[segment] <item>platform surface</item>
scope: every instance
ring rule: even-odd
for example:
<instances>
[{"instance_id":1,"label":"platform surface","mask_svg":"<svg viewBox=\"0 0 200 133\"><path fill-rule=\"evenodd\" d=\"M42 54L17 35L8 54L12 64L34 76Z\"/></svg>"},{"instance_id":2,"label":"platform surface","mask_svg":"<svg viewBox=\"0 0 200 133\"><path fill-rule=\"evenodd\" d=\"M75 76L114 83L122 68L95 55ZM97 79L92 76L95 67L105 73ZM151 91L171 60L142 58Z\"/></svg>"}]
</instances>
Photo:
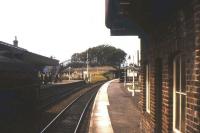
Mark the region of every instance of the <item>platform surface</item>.
<instances>
[{"instance_id":1,"label":"platform surface","mask_svg":"<svg viewBox=\"0 0 200 133\"><path fill-rule=\"evenodd\" d=\"M62 82L52 83L55 84L68 84L82 81L84 80L62 80Z\"/></svg>"},{"instance_id":2,"label":"platform surface","mask_svg":"<svg viewBox=\"0 0 200 133\"><path fill-rule=\"evenodd\" d=\"M118 80L114 80L106 83L101 87L96 97L91 116L89 131L89 133L140 133L139 122L140 124L140 114L139 110L136 105L132 96L123 86L124 85L120 84Z\"/></svg>"}]
</instances>

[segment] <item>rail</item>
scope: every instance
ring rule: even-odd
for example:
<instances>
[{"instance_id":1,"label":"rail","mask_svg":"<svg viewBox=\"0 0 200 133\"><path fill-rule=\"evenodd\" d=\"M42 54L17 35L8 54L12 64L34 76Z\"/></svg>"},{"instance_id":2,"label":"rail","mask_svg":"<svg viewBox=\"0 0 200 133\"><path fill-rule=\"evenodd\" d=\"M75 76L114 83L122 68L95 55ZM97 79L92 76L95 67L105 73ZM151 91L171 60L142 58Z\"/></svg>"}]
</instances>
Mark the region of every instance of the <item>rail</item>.
<instances>
[{"instance_id":1,"label":"rail","mask_svg":"<svg viewBox=\"0 0 200 133\"><path fill-rule=\"evenodd\" d=\"M63 117L65 117L64 114L65 113L70 110L70 109L74 107L74 108L77 107L76 105L80 105L84 106L85 107L83 107L77 106L80 108L82 108L78 110L83 110L78 113L79 114L81 114L77 117L79 118L73 121L76 121L76 126L72 126L74 127L73 130L74 133L78 133L77 132L80 128L82 122L84 118L84 114L85 115L88 108L90 104L93 100L92 100L96 94L98 89L102 83L101 83L97 85L94 85L91 89L86 92L87 93L82 94L76 98L62 110L61 109L60 113L53 118L40 132L40 133L44 133L50 130L51 132L52 128L55 128L56 126L56 122L57 122L62 119L68 119ZM85 103L83 104L84 103L80 103L83 102ZM85 100L86 100L85 102L84 101ZM69 128L71 128L70 126Z\"/></svg>"},{"instance_id":2,"label":"rail","mask_svg":"<svg viewBox=\"0 0 200 133\"><path fill-rule=\"evenodd\" d=\"M77 133L79 131L81 123L83 120L84 115L85 115L87 110L89 106L92 101L92 100L95 96L95 94L93 94L87 103L81 115L77 125L75 129L74 133Z\"/></svg>"}]
</instances>

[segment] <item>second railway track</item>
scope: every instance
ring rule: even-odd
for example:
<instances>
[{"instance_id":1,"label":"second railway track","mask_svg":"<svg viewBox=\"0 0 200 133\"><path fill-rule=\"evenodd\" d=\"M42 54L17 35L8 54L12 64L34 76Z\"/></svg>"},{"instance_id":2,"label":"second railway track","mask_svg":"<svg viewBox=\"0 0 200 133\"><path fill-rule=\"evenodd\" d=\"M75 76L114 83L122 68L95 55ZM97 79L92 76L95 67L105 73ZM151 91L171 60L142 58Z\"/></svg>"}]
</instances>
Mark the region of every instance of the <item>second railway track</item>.
<instances>
[{"instance_id":1,"label":"second railway track","mask_svg":"<svg viewBox=\"0 0 200 133\"><path fill-rule=\"evenodd\" d=\"M40 132L41 133L67 133L74 133L78 132L82 122L87 118L84 117L86 113L88 110L89 105L92 103L98 90L102 84L103 83L101 83L94 86L88 91L76 98L69 104L46 125Z\"/></svg>"}]
</instances>

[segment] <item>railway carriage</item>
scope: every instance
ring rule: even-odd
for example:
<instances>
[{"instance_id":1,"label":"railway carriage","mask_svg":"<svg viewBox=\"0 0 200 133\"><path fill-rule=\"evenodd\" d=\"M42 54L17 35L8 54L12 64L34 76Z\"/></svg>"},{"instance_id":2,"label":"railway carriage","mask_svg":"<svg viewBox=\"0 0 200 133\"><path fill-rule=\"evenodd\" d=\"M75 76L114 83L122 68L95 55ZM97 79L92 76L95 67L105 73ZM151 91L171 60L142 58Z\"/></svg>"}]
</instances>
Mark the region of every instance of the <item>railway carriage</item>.
<instances>
[{"instance_id":1,"label":"railway carriage","mask_svg":"<svg viewBox=\"0 0 200 133\"><path fill-rule=\"evenodd\" d=\"M42 70L45 66L50 65L57 65L59 61L39 55L30 52L24 49L2 42L0 42L0 116L1 118L6 117L7 120L8 116L11 118L21 112L29 112L35 108L36 103L41 83L42 83L39 77L38 76L38 72Z\"/></svg>"}]
</instances>

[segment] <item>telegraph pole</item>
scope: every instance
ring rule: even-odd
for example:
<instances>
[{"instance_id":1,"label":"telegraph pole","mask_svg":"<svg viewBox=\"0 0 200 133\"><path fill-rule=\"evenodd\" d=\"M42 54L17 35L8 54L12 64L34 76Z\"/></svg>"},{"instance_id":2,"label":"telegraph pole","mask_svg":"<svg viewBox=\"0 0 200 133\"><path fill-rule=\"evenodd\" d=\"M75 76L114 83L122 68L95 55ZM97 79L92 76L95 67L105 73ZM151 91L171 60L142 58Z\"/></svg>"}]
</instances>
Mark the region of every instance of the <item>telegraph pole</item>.
<instances>
[{"instance_id":1,"label":"telegraph pole","mask_svg":"<svg viewBox=\"0 0 200 133\"><path fill-rule=\"evenodd\" d=\"M71 76L70 71L71 67L69 67L69 80L71 80Z\"/></svg>"},{"instance_id":2,"label":"telegraph pole","mask_svg":"<svg viewBox=\"0 0 200 133\"><path fill-rule=\"evenodd\" d=\"M87 66L87 79L89 82L89 63L88 54L88 50L87 53L87 62L86 60Z\"/></svg>"},{"instance_id":3,"label":"telegraph pole","mask_svg":"<svg viewBox=\"0 0 200 133\"><path fill-rule=\"evenodd\" d=\"M138 63L140 63L139 59L140 61L139 56L139 50L137 50L137 63L138 67L140 64Z\"/></svg>"},{"instance_id":4,"label":"telegraph pole","mask_svg":"<svg viewBox=\"0 0 200 133\"><path fill-rule=\"evenodd\" d=\"M125 70L125 66L124 68L124 88L126 85L126 79L125 75L126 71Z\"/></svg>"}]
</instances>

